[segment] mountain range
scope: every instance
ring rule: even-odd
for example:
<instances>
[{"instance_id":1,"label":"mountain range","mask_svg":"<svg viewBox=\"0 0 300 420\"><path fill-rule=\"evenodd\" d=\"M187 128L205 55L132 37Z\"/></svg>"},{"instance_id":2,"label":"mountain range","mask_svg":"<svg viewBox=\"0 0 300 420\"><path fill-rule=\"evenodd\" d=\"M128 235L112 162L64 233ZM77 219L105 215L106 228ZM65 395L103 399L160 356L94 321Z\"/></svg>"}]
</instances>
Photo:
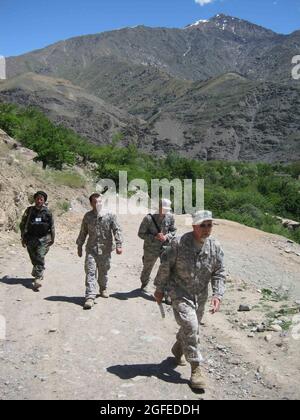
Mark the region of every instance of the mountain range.
<instances>
[{"instance_id":1,"label":"mountain range","mask_svg":"<svg viewBox=\"0 0 300 420\"><path fill-rule=\"evenodd\" d=\"M219 14L209 20L200 21L180 29L137 27L72 38L20 56L7 58L7 81L0 81L0 101L37 106L57 123L68 126L94 143L105 144L110 142L114 133L123 132L125 144L133 141L144 151L161 155L175 152L187 157L204 160L238 160L247 161L286 162L300 159L300 82L292 79L292 57L300 54L300 30L288 35L277 34L270 30L240 19Z\"/></svg>"}]
</instances>

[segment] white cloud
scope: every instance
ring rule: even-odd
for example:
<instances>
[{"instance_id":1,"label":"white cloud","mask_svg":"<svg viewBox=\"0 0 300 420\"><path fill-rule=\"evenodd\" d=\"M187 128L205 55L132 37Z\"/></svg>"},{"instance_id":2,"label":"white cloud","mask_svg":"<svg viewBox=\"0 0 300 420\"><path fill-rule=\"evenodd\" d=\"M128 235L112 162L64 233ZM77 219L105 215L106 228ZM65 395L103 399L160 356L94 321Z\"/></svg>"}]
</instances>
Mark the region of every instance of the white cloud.
<instances>
[{"instance_id":1,"label":"white cloud","mask_svg":"<svg viewBox=\"0 0 300 420\"><path fill-rule=\"evenodd\" d=\"M195 0L195 2L201 6L203 6L213 2L215 0Z\"/></svg>"}]
</instances>

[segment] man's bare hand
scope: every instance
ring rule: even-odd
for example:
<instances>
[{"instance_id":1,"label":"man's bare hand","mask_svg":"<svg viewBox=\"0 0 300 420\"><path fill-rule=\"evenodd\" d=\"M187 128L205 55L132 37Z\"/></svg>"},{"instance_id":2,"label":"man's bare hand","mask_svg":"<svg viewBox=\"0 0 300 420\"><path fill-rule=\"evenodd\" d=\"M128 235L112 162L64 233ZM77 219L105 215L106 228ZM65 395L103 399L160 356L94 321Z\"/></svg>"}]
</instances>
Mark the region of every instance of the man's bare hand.
<instances>
[{"instance_id":1,"label":"man's bare hand","mask_svg":"<svg viewBox=\"0 0 300 420\"><path fill-rule=\"evenodd\" d=\"M166 241L166 237L163 233L159 233L155 238L157 240L163 243L164 242Z\"/></svg>"},{"instance_id":2,"label":"man's bare hand","mask_svg":"<svg viewBox=\"0 0 300 420\"><path fill-rule=\"evenodd\" d=\"M213 314L218 313L220 309L221 303L220 299L216 297L213 297L212 302L211 301L212 308L210 312Z\"/></svg>"},{"instance_id":3,"label":"man's bare hand","mask_svg":"<svg viewBox=\"0 0 300 420\"><path fill-rule=\"evenodd\" d=\"M160 304L162 303L164 297L164 293L163 292L155 291L154 296L156 300L157 303Z\"/></svg>"},{"instance_id":4,"label":"man's bare hand","mask_svg":"<svg viewBox=\"0 0 300 420\"><path fill-rule=\"evenodd\" d=\"M81 258L83 254L82 248L80 247L78 247L77 252L79 258Z\"/></svg>"},{"instance_id":5,"label":"man's bare hand","mask_svg":"<svg viewBox=\"0 0 300 420\"><path fill-rule=\"evenodd\" d=\"M117 255L122 255L123 251L123 249L121 248L117 248L116 251Z\"/></svg>"},{"instance_id":6,"label":"man's bare hand","mask_svg":"<svg viewBox=\"0 0 300 420\"><path fill-rule=\"evenodd\" d=\"M23 240L21 241L23 248L26 248L27 246L25 241Z\"/></svg>"}]
</instances>

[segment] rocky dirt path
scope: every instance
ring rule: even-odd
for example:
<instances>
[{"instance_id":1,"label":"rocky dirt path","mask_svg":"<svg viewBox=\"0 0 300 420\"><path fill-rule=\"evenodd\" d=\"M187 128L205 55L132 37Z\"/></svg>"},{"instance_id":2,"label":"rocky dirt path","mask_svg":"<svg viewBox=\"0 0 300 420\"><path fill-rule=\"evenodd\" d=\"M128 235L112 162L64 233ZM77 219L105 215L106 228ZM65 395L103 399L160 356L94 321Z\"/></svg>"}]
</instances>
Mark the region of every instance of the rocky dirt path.
<instances>
[{"instance_id":1,"label":"rocky dirt path","mask_svg":"<svg viewBox=\"0 0 300 420\"><path fill-rule=\"evenodd\" d=\"M1 239L0 254L0 313L7 323L6 340L0 340L0 399L181 399L300 399L300 341L293 338L291 331L254 333L250 329L266 320L266 313L295 307L299 289L300 260L297 247L283 239L229 222L218 221L214 233L224 244L229 272L227 295L221 313L212 316L207 312L202 330L203 337L202 344L205 361L204 367L209 387L204 395L196 394L188 387L189 367L174 367L170 352L177 328L169 307L166 319L162 320L157 306L150 296L137 292L141 267L142 242L135 237L141 217L121 218L126 242L124 256L114 256L110 278L110 300L98 299L93 311L82 311L84 285L83 260L79 260L72 245L77 233L76 227L81 215L69 214L60 223L58 231L64 233L47 257L48 267L44 286L38 294L31 290L30 267L26 253L17 243L15 237L9 235ZM292 287L292 297L288 300L274 302L262 299L261 289L268 286ZM242 313L236 312L240 304L250 304L253 311ZM177 220L182 233L187 230L182 217Z\"/></svg>"}]
</instances>

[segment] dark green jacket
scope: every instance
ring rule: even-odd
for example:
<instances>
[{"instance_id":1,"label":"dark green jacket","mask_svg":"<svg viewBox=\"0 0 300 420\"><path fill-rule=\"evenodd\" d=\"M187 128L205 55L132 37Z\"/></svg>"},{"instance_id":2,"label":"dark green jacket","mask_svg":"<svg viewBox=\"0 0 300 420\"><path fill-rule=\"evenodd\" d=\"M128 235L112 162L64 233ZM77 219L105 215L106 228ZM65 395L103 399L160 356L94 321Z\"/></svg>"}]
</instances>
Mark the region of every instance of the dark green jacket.
<instances>
[{"instance_id":1,"label":"dark green jacket","mask_svg":"<svg viewBox=\"0 0 300 420\"><path fill-rule=\"evenodd\" d=\"M27 208L23 215L22 220L20 224L21 236L22 240L27 241L31 239L39 239L43 238L47 236L51 236L52 243L54 242L55 236L55 229L53 216L50 210L44 205L40 210L33 206Z\"/></svg>"}]
</instances>

